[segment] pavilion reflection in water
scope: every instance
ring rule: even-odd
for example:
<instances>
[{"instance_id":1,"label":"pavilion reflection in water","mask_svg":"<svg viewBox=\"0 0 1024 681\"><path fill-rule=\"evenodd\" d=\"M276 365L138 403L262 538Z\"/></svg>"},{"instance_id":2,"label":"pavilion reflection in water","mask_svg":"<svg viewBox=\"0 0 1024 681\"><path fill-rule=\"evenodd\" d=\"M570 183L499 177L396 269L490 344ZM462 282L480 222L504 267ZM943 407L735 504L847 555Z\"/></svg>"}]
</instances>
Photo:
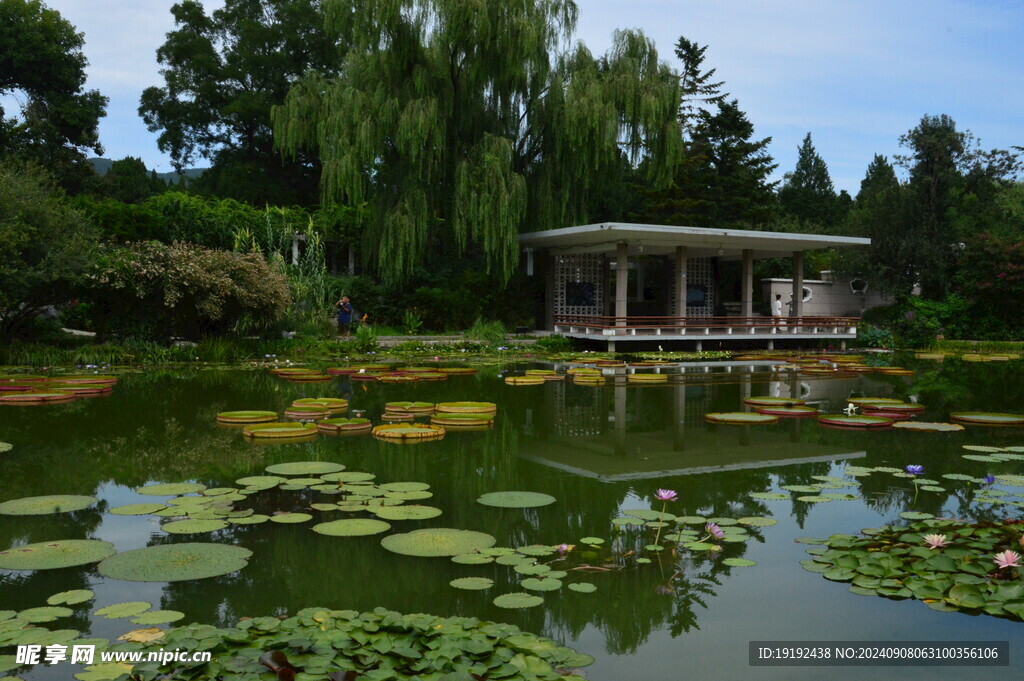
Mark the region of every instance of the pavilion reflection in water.
<instances>
[{"instance_id":1,"label":"pavilion reflection in water","mask_svg":"<svg viewBox=\"0 0 1024 681\"><path fill-rule=\"evenodd\" d=\"M732 367L725 371L686 373L672 377L672 384L640 385L626 383L623 376L614 376L606 386L595 388L562 383L548 384L541 407L529 415L520 456L536 463L605 482L609 482L851 459L865 456L865 452L816 442L807 430L820 428L814 419L782 419L778 424L765 426L714 425L703 420L707 412L748 411L742 400L752 396L796 397L826 413L844 408L848 397L866 392L864 377L828 379L793 375L785 377L761 367ZM879 385L869 392L880 395Z\"/></svg>"}]
</instances>

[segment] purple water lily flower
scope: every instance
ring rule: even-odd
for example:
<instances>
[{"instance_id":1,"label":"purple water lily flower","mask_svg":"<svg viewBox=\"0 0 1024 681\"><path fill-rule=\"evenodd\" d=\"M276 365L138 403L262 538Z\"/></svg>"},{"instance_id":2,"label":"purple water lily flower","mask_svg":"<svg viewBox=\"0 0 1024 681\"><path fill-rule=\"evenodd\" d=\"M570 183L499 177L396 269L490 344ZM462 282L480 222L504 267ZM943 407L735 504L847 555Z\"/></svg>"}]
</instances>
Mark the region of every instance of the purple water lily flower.
<instances>
[{"instance_id":1,"label":"purple water lily flower","mask_svg":"<svg viewBox=\"0 0 1024 681\"><path fill-rule=\"evenodd\" d=\"M916 475L920 474L924 472L924 467L921 465L906 465L905 469L907 473L912 475Z\"/></svg>"},{"instance_id":2,"label":"purple water lily flower","mask_svg":"<svg viewBox=\"0 0 1024 681\"><path fill-rule=\"evenodd\" d=\"M664 502L673 501L677 500L677 495L676 491L668 489L658 489L655 494L655 498Z\"/></svg>"},{"instance_id":3,"label":"purple water lily flower","mask_svg":"<svg viewBox=\"0 0 1024 681\"><path fill-rule=\"evenodd\" d=\"M992 475L986 475L984 479L985 484L990 485L994 483L996 478Z\"/></svg>"},{"instance_id":4,"label":"purple water lily flower","mask_svg":"<svg viewBox=\"0 0 1024 681\"><path fill-rule=\"evenodd\" d=\"M725 533L716 523L710 522L706 524L706 531L717 539L721 539L725 537Z\"/></svg>"}]
</instances>

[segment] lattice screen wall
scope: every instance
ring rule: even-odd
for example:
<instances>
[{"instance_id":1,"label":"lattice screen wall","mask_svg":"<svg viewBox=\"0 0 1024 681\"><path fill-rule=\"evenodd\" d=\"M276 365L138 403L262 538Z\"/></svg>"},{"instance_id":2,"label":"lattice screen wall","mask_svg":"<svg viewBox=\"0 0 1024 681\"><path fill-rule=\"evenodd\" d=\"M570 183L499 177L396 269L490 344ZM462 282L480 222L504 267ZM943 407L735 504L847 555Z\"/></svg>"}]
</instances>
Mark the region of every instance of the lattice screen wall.
<instances>
[{"instance_id":1,"label":"lattice screen wall","mask_svg":"<svg viewBox=\"0 0 1024 681\"><path fill-rule=\"evenodd\" d=\"M604 284L603 277L604 263L602 254L571 254L554 256L555 270L554 315L602 315L604 308ZM588 304L580 304L585 298Z\"/></svg>"},{"instance_id":2,"label":"lattice screen wall","mask_svg":"<svg viewBox=\"0 0 1024 681\"><path fill-rule=\"evenodd\" d=\"M546 387L554 390L554 398L555 410L553 428L555 435L562 437L580 437L600 435L602 431L602 426L606 421L605 406L600 398L601 390L588 390L586 394L589 400L578 401L573 404L568 404L566 399L565 386L564 382L549 382Z\"/></svg>"},{"instance_id":3,"label":"lattice screen wall","mask_svg":"<svg viewBox=\"0 0 1024 681\"><path fill-rule=\"evenodd\" d=\"M686 311L676 310L676 284L677 280L674 262L671 268L673 272L670 288L670 305L673 316L713 316L714 306L714 301L716 293L711 258L706 257L702 258L691 258L687 260L687 286L704 286L707 292L704 306L688 306Z\"/></svg>"}]
</instances>

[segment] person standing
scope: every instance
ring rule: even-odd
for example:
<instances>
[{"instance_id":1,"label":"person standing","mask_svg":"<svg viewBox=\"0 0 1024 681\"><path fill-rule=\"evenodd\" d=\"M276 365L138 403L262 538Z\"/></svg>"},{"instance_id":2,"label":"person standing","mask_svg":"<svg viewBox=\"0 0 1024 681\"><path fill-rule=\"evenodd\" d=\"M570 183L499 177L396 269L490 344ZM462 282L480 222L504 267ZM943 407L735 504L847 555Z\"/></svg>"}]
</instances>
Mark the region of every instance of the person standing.
<instances>
[{"instance_id":1,"label":"person standing","mask_svg":"<svg viewBox=\"0 0 1024 681\"><path fill-rule=\"evenodd\" d=\"M349 297L344 294L339 301L335 304L337 311L337 322L339 335L348 338L350 335L350 326L352 318L353 310Z\"/></svg>"},{"instance_id":2,"label":"person standing","mask_svg":"<svg viewBox=\"0 0 1024 681\"><path fill-rule=\"evenodd\" d=\"M783 308L782 295L777 293L772 304L772 313L774 324L782 328L783 320Z\"/></svg>"}]
</instances>

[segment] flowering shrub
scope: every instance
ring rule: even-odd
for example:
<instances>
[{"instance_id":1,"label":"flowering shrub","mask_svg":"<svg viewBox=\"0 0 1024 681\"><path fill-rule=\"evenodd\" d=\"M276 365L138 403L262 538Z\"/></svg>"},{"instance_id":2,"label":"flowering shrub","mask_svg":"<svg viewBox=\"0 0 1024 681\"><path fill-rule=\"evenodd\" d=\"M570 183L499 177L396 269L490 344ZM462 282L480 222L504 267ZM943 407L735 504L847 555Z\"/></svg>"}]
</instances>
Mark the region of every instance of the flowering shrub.
<instances>
[{"instance_id":1,"label":"flowering shrub","mask_svg":"<svg viewBox=\"0 0 1024 681\"><path fill-rule=\"evenodd\" d=\"M287 282L283 275L271 268L261 254L242 254L178 242L169 245L157 242L141 242L108 251L88 279L88 288L93 304L96 326L102 335L160 339L175 336L193 339L207 335L229 331L244 317L269 324L282 317L291 302Z\"/></svg>"}]
</instances>

